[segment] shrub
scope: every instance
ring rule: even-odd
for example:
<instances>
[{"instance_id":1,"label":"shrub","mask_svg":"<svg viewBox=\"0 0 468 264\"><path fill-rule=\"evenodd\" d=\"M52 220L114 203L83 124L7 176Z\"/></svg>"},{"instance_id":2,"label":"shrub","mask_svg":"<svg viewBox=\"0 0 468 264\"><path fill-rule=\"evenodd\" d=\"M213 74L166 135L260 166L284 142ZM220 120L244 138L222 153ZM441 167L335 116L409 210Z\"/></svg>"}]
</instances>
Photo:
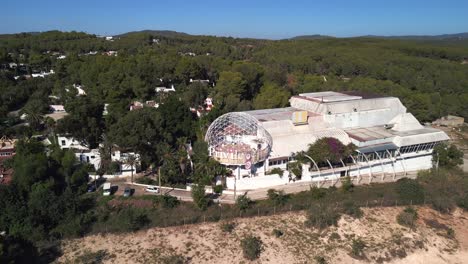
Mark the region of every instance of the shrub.
<instances>
[{"instance_id":1,"label":"shrub","mask_svg":"<svg viewBox=\"0 0 468 264\"><path fill-rule=\"evenodd\" d=\"M445 144L439 144L434 148L433 155L433 160L437 162L438 160L440 168L441 167L452 168L457 166L458 165L463 164L463 152L457 148L454 144L449 145Z\"/></svg>"},{"instance_id":2,"label":"shrub","mask_svg":"<svg viewBox=\"0 0 468 264\"><path fill-rule=\"evenodd\" d=\"M233 231L235 227L235 223L231 222L226 222L228 223L222 223L220 226L220 227L223 232L230 233Z\"/></svg>"},{"instance_id":3,"label":"shrub","mask_svg":"<svg viewBox=\"0 0 468 264\"><path fill-rule=\"evenodd\" d=\"M415 209L411 207L406 207L397 217L397 222L401 225L411 227L411 228L414 227L415 223L418 218L418 215L416 210Z\"/></svg>"},{"instance_id":4,"label":"shrub","mask_svg":"<svg viewBox=\"0 0 468 264\"><path fill-rule=\"evenodd\" d=\"M155 185L157 184L156 180L153 179L148 177L140 177L142 178L137 178L136 181L137 183L142 184L151 185Z\"/></svg>"},{"instance_id":5,"label":"shrub","mask_svg":"<svg viewBox=\"0 0 468 264\"><path fill-rule=\"evenodd\" d=\"M236 200L236 204L238 208L242 211L244 211L251 207L250 206L253 202L249 197L248 198L246 193L244 194L239 196Z\"/></svg>"},{"instance_id":6,"label":"shrub","mask_svg":"<svg viewBox=\"0 0 468 264\"><path fill-rule=\"evenodd\" d=\"M352 240L351 249L351 255L355 257L363 257L364 255L364 249L366 246L366 244L359 238Z\"/></svg>"},{"instance_id":7,"label":"shrub","mask_svg":"<svg viewBox=\"0 0 468 264\"><path fill-rule=\"evenodd\" d=\"M171 196L167 194L165 194L161 196L156 196L160 199L159 200L164 208L173 208L177 207L180 203L180 201L176 198L178 197Z\"/></svg>"},{"instance_id":8,"label":"shrub","mask_svg":"<svg viewBox=\"0 0 468 264\"><path fill-rule=\"evenodd\" d=\"M468 211L468 193L466 193L466 194L458 199L457 204L459 207L463 208L463 209Z\"/></svg>"},{"instance_id":9,"label":"shrub","mask_svg":"<svg viewBox=\"0 0 468 264\"><path fill-rule=\"evenodd\" d=\"M348 176L342 181L341 190L344 192L352 192L354 188L354 184L352 182L350 177Z\"/></svg>"},{"instance_id":10,"label":"shrub","mask_svg":"<svg viewBox=\"0 0 468 264\"><path fill-rule=\"evenodd\" d=\"M278 174L281 178L283 175L283 170L279 168L275 168L271 170L268 174Z\"/></svg>"},{"instance_id":11,"label":"shrub","mask_svg":"<svg viewBox=\"0 0 468 264\"><path fill-rule=\"evenodd\" d=\"M282 231L278 229L273 229L272 234L276 237L280 237L284 235L283 231Z\"/></svg>"},{"instance_id":12,"label":"shrub","mask_svg":"<svg viewBox=\"0 0 468 264\"><path fill-rule=\"evenodd\" d=\"M250 235L241 240L241 246L243 253L244 257L249 260L254 260L259 258L261 253L263 249L263 244L260 238Z\"/></svg>"},{"instance_id":13,"label":"shrub","mask_svg":"<svg viewBox=\"0 0 468 264\"><path fill-rule=\"evenodd\" d=\"M455 238L455 231L451 228L447 228L447 237L449 238L453 238L451 239Z\"/></svg>"},{"instance_id":14,"label":"shrub","mask_svg":"<svg viewBox=\"0 0 468 264\"><path fill-rule=\"evenodd\" d=\"M276 206L280 206L285 204L289 198L289 195L284 194L284 191L281 190L279 191L273 189L269 189L267 192L268 199Z\"/></svg>"},{"instance_id":15,"label":"shrub","mask_svg":"<svg viewBox=\"0 0 468 264\"><path fill-rule=\"evenodd\" d=\"M339 234L335 232L334 232L330 234L329 239L332 240L340 240L340 238L341 238Z\"/></svg>"},{"instance_id":16,"label":"shrub","mask_svg":"<svg viewBox=\"0 0 468 264\"><path fill-rule=\"evenodd\" d=\"M94 252L86 251L75 259L76 263L95 264L101 263L105 260L106 260L108 256L108 252L105 250L101 250Z\"/></svg>"},{"instance_id":17,"label":"shrub","mask_svg":"<svg viewBox=\"0 0 468 264\"><path fill-rule=\"evenodd\" d=\"M188 263L188 261L185 257L181 255L176 254L174 255L166 256L161 258L161 263L166 264L183 264Z\"/></svg>"},{"instance_id":18,"label":"shrub","mask_svg":"<svg viewBox=\"0 0 468 264\"><path fill-rule=\"evenodd\" d=\"M206 196L205 191L205 186L201 184L197 184L199 185L192 185L192 189L191 193L193 200L193 201L197 207L201 210L206 210L209 204L209 200Z\"/></svg>"},{"instance_id":19,"label":"shrub","mask_svg":"<svg viewBox=\"0 0 468 264\"><path fill-rule=\"evenodd\" d=\"M316 204L312 206L309 210L307 215L307 219L305 223L308 226L319 228L324 228L332 225L336 225L340 217L341 216L337 207L332 206L329 204L322 203L324 204Z\"/></svg>"},{"instance_id":20,"label":"shrub","mask_svg":"<svg viewBox=\"0 0 468 264\"><path fill-rule=\"evenodd\" d=\"M140 229L147 225L150 221L145 211L144 210L129 208L127 208L120 211L118 216L115 218L122 224L122 228L124 228L124 231L135 231Z\"/></svg>"},{"instance_id":21,"label":"shrub","mask_svg":"<svg viewBox=\"0 0 468 264\"><path fill-rule=\"evenodd\" d=\"M352 201L348 200L343 203L343 212L346 214L351 216L355 218L359 218L362 217L363 213L359 206L358 206Z\"/></svg>"},{"instance_id":22,"label":"shrub","mask_svg":"<svg viewBox=\"0 0 468 264\"><path fill-rule=\"evenodd\" d=\"M317 264L325 264L327 263L326 259L322 256L315 256L314 259Z\"/></svg>"},{"instance_id":23,"label":"shrub","mask_svg":"<svg viewBox=\"0 0 468 264\"><path fill-rule=\"evenodd\" d=\"M319 188L315 186L310 188L310 192L312 199L317 200L321 199L321 198L325 197L327 192L326 189L322 188Z\"/></svg>"},{"instance_id":24,"label":"shrub","mask_svg":"<svg viewBox=\"0 0 468 264\"><path fill-rule=\"evenodd\" d=\"M396 191L400 199L405 202L422 203L424 200L424 190L423 186L416 181L416 180L405 178L398 180L396 186Z\"/></svg>"},{"instance_id":25,"label":"shrub","mask_svg":"<svg viewBox=\"0 0 468 264\"><path fill-rule=\"evenodd\" d=\"M289 162L287 165L288 169L290 172L290 180L300 180L302 177L302 165L300 162L296 161L294 162ZM294 175L294 178L291 176Z\"/></svg>"},{"instance_id":26,"label":"shrub","mask_svg":"<svg viewBox=\"0 0 468 264\"><path fill-rule=\"evenodd\" d=\"M221 194L223 190L223 186L221 185L215 185L213 188L214 193L219 194Z\"/></svg>"},{"instance_id":27,"label":"shrub","mask_svg":"<svg viewBox=\"0 0 468 264\"><path fill-rule=\"evenodd\" d=\"M447 197L443 197L445 198L438 198L431 200L431 204L434 209L440 212L448 213L454 208L454 204L452 200L451 200Z\"/></svg>"}]
</instances>

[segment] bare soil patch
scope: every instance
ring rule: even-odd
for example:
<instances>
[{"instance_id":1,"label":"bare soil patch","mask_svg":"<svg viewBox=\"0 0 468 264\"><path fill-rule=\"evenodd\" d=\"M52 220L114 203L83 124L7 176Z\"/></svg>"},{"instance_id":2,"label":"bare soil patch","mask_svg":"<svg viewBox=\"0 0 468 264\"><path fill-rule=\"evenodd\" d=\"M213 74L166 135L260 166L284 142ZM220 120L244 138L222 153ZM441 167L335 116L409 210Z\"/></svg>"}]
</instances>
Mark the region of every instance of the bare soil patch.
<instances>
[{"instance_id":1,"label":"bare soil patch","mask_svg":"<svg viewBox=\"0 0 468 264\"><path fill-rule=\"evenodd\" d=\"M92 235L83 238L65 241L62 248L64 255L58 259L57 263L75 263L87 256L99 255L104 263L164 263L170 256L182 255L188 263L250 263L243 258L240 241L247 233L260 237L265 247L260 258L252 263L315 263L317 257L323 257L329 263L465 263L468 258L468 213L457 209L452 214L441 214L427 207L418 207L419 219L415 229L410 229L397 224L396 217L403 207L364 209L364 216L358 220L344 215L336 225L322 230L305 227L306 214L302 212L295 212L272 216L238 219L232 232L223 232L220 227L222 222L164 228L154 228L139 232L123 234ZM352 240L358 238L365 242L364 256L357 258L350 255ZM274 234L275 228L283 233L280 237ZM453 236L447 235L447 228L453 229Z\"/></svg>"}]
</instances>

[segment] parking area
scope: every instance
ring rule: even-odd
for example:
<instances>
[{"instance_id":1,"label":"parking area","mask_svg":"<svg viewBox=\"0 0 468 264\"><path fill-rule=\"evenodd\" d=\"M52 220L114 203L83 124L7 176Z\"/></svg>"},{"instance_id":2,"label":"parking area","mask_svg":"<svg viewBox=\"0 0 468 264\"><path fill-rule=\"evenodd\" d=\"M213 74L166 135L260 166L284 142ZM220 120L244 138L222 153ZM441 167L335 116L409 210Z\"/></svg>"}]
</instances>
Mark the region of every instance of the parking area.
<instances>
[{"instance_id":1,"label":"parking area","mask_svg":"<svg viewBox=\"0 0 468 264\"><path fill-rule=\"evenodd\" d=\"M163 187L160 193L147 192L145 186L137 185L132 184L132 183L120 180L110 180L110 181L113 187L113 195L118 196L123 196L125 188L129 188L132 189L132 196L151 195L163 195L165 194L177 197L182 200L191 200L191 192L187 191L179 190L171 188Z\"/></svg>"}]
</instances>

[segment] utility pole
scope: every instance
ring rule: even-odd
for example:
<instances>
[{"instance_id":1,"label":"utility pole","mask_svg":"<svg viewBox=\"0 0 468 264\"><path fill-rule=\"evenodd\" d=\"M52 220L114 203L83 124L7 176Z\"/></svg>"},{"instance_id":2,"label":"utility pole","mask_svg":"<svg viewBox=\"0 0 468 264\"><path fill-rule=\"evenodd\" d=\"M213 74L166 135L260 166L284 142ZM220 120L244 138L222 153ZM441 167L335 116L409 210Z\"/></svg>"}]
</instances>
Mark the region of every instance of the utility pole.
<instances>
[{"instance_id":1,"label":"utility pole","mask_svg":"<svg viewBox=\"0 0 468 264\"><path fill-rule=\"evenodd\" d=\"M238 176L235 176L234 189L234 200L236 200L236 186L237 178ZM238 173L237 174L239 175L240 178L240 166L238 166L237 169Z\"/></svg>"},{"instance_id":2,"label":"utility pole","mask_svg":"<svg viewBox=\"0 0 468 264\"><path fill-rule=\"evenodd\" d=\"M158 174L159 188L159 192L161 192L161 173L160 168L161 168L159 165L158 170Z\"/></svg>"}]
</instances>

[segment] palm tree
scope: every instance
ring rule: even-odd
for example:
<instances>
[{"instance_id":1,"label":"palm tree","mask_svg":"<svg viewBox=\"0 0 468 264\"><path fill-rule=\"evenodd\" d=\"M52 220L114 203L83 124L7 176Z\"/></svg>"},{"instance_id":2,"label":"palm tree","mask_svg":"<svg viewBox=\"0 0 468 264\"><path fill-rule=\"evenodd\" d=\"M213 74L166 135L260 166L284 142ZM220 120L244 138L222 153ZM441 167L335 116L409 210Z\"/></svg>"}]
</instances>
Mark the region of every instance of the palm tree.
<instances>
[{"instance_id":1,"label":"palm tree","mask_svg":"<svg viewBox=\"0 0 468 264\"><path fill-rule=\"evenodd\" d=\"M107 170L109 168L110 164L112 161L111 157L112 153L112 144L109 140L107 136L103 135L102 147L99 148L99 150L101 157L101 161L100 168L102 168L105 170Z\"/></svg>"},{"instance_id":2,"label":"palm tree","mask_svg":"<svg viewBox=\"0 0 468 264\"><path fill-rule=\"evenodd\" d=\"M37 111L28 108L24 110L24 112L26 115L26 120L33 129L38 129L42 122L43 118L42 114Z\"/></svg>"},{"instance_id":3,"label":"palm tree","mask_svg":"<svg viewBox=\"0 0 468 264\"><path fill-rule=\"evenodd\" d=\"M133 183L133 171L134 167L138 161L137 157L133 154L128 154L126 158L125 159L125 164L130 165L131 169L131 183Z\"/></svg>"}]
</instances>

